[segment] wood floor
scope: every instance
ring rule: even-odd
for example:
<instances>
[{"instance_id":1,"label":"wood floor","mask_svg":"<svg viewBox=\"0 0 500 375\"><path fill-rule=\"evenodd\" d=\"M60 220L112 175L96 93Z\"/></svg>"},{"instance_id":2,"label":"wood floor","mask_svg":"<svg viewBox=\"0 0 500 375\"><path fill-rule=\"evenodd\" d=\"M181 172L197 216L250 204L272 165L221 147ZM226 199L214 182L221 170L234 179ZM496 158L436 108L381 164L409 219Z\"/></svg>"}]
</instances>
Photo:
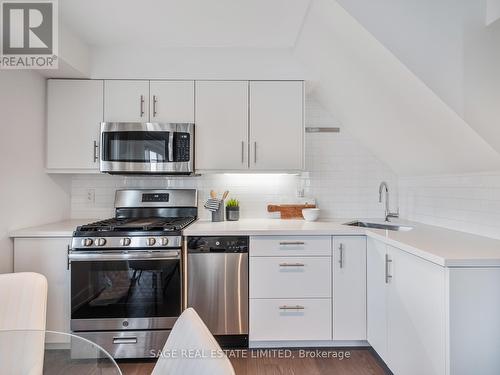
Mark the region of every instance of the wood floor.
<instances>
[{"instance_id":1,"label":"wood floor","mask_svg":"<svg viewBox=\"0 0 500 375\"><path fill-rule=\"evenodd\" d=\"M292 357L286 358L279 358L271 352L248 351L245 358L236 358L236 352L234 356L228 353L237 375L354 375L385 375L387 374L372 353L367 349L334 349L320 351L331 358L311 358L316 352L313 350L302 352L297 351L287 352L287 355L292 355ZM154 367L155 361L142 361L136 362L120 361L119 363L124 375L149 375ZM340 352L345 353L349 352L351 357L347 358L339 359Z\"/></svg>"}]
</instances>

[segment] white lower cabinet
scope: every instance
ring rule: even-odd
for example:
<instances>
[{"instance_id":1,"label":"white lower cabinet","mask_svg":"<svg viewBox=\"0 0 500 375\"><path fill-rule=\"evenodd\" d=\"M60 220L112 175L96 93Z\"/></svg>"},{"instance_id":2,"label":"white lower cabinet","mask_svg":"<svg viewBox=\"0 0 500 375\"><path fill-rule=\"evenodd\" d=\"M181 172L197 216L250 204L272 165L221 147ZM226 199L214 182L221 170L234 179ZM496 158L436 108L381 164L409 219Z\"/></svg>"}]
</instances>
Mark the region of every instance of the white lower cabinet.
<instances>
[{"instance_id":1,"label":"white lower cabinet","mask_svg":"<svg viewBox=\"0 0 500 375\"><path fill-rule=\"evenodd\" d=\"M47 316L46 329L59 332L70 332L70 288L69 271L67 265L67 250L72 238L16 238L14 242L14 272L34 272L42 274L47 278L48 284ZM51 343L69 342L69 340L59 338L54 338L55 341L46 341Z\"/></svg>"},{"instance_id":2,"label":"white lower cabinet","mask_svg":"<svg viewBox=\"0 0 500 375\"><path fill-rule=\"evenodd\" d=\"M250 341L292 341L315 340L331 340L331 299L250 299L250 332L249 337Z\"/></svg>"},{"instance_id":3,"label":"white lower cabinet","mask_svg":"<svg viewBox=\"0 0 500 375\"><path fill-rule=\"evenodd\" d=\"M250 304L249 311L249 342L279 342L283 346L287 346L287 342L298 341L332 341L332 265L331 248L332 238L328 236L258 236L250 238L249 285Z\"/></svg>"},{"instance_id":4,"label":"white lower cabinet","mask_svg":"<svg viewBox=\"0 0 500 375\"><path fill-rule=\"evenodd\" d=\"M402 375L445 375L446 353L445 268L437 265L401 250L369 238L368 243L367 273L368 305L368 341L395 374Z\"/></svg>"},{"instance_id":5,"label":"white lower cabinet","mask_svg":"<svg viewBox=\"0 0 500 375\"><path fill-rule=\"evenodd\" d=\"M333 336L334 340L366 340L366 236L334 236L333 257L333 267L334 283L333 303L334 307L333 316L334 325Z\"/></svg>"}]
</instances>

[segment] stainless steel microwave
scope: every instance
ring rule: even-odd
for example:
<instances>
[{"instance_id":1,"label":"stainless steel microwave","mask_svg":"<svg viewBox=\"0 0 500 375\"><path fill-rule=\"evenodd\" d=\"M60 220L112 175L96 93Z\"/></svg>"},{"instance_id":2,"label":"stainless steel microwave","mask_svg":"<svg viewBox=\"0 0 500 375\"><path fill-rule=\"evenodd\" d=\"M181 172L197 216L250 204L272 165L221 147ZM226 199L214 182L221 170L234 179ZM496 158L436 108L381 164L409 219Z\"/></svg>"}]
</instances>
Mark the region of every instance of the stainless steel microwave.
<instances>
[{"instance_id":1,"label":"stainless steel microwave","mask_svg":"<svg viewBox=\"0 0 500 375\"><path fill-rule=\"evenodd\" d=\"M143 123L121 122L102 122L101 126L100 139L100 171L113 174L156 174L189 175L194 173L194 123Z\"/></svg>"}]
</instances>

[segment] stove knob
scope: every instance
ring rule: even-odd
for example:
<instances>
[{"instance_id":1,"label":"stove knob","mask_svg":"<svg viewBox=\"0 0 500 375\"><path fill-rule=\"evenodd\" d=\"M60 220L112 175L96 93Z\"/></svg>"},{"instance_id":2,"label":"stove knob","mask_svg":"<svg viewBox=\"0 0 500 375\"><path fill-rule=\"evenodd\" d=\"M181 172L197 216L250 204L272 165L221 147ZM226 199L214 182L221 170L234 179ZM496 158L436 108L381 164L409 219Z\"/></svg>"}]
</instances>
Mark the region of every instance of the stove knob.
<instances>
[{"instance_id":1,"label":"stove knob","mask_svg":"<svg viewBox=\"0 0 500 375\"><path fill-rule=\"evenodd\" d=\"M106 243L106 239L104 238L100 238L98 239L97 240L97 246L104 246Z\"/></svg>"},{"instance_id":2,"label":"stove knob","mask_svg":"<svg viewBox=\"0 0 500 375\"><path fill-rule=\"evenodd\" d=\"M120 245L123 246L129 246L131 243L131 239L129 238L122 238L120 241Z\"/></svg>"},{"instance_id":3,"label":"stove knob","mask_svg":"<svg viewBox=\"0 0 500 375\"><path fill-rule=\"evenodd\" d=\"M82 240L82 244L83 246L88 247L92 245L93 244L93 240L89 238L86 238Z\"/></svg>"},{"instance_id":4,"label":"stove knob","mask_svg":"<svg viewBox=\"0 0 500 375\"><path fill-rule=\"evenodd\" d=\"M147 241L147 245L150 246L154 246L156 242L156 239L154 238L148 238Z\"/></svg>"},{"instance_id":5,"label":"stove knob","mask_svg":"<svg viewBox=\"0 0 500 375\"><path fill-rule=\"evenodd\" d=\"M162 237L160 240L161 247L162 246L167 246L169 242L169 239L166 237Z\"/></svg>"}]
</instances>

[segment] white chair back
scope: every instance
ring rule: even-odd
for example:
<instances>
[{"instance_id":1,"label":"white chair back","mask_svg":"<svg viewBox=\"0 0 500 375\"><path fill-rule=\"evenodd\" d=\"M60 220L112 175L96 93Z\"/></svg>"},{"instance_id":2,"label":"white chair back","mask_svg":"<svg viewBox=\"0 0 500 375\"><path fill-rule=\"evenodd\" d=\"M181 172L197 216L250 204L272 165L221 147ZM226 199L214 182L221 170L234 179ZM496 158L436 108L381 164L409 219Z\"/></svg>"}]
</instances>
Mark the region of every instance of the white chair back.
<instances>
[{"instance_id":1,"label":"white chair back","mask_svg":"<svg viewBox=\"0 0 500 375\"><path fill-rule=\"evenodd\" d=\"M154 369L152 375L235 375L233 367L215 339L194 309L188 308L181 315L175 324L164 347L162 352Z\"/></svg>"},{"instance_id":2,"label":"white chair back","mask_svg":"<svg viewBox=\"0 0 500 375\"><path fill-rule=\"evenodd\" d=\"M32 273L13 273L0 275L0 372L4 374L39 375L43 374L43 367L47 300L47 280L43 275Z\"/></svg>"}]
</instances>

